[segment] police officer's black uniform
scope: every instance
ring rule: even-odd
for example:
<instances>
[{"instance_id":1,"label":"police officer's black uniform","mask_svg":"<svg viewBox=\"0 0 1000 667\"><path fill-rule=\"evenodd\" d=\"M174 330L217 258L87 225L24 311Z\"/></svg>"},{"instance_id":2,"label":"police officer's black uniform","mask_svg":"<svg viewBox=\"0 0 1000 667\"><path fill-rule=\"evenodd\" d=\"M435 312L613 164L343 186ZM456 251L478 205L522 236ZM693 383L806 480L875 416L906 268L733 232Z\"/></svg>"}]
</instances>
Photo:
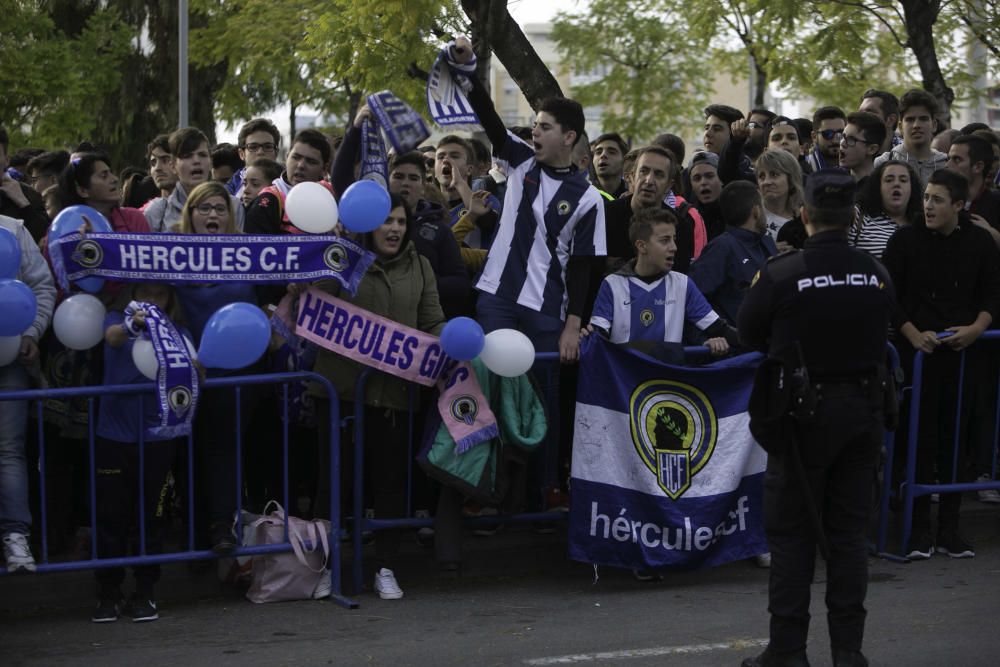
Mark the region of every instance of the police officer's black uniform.
<instances>
[{"instance_id":1,"label":"police officer's black uniform","mask_svg":"<svg viewBox=\"0 0 1000 667\"><path fill-rule=\"evenodd\" d=\"M763 655L744 661L744 666L808 665L805 649L808 631L810 594L817 544L828 547L826 604L835 665L867 665L861 649L866 611L867 557L865 540L880 444L883 438L886 338L894 296L887 271L872 256L847 246L846 229L852 218L854 179L842 170L824 170L809 177L805 199L812 209L840 209L844 230L825 228L809 238L803 250L772 257L751 287L738 315L738 330L744 344L769 354L754 389L750 408L752 432L770 454L764 480L764 522L772 557L769 589L770 643ZM806 488L814 501L806 500Z\"/></svg>"}]
</instances>

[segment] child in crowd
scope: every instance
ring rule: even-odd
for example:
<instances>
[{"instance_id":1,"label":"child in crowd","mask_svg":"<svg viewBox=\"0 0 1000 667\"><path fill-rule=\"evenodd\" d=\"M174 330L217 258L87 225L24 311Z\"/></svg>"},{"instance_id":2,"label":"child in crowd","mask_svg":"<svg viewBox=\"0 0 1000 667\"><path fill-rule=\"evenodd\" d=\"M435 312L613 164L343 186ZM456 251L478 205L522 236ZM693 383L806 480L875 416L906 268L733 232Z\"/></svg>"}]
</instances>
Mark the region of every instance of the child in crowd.
<instances>
[{"instance_id":1,"label":"child in crowd","mask_svg":"<svg viewBox=\"0 0 1000 667\"><path fill-rule=\"evenodd\" d=\"M686 275L671 271L676 250L676 215L669 209L651 207L642 209L634 214L629 231L630 239L635 247L636 257L615 273L605 277L599 289L589 326L581 335L585 336L595 329L615 343L642 343L645 349L664 343L682 343L685 321L708 335L705 345L714 356L728 354L730 344L736 343L736 332L715 313L697 287Z\"/></svg>"},{"instance_id":2,"label":"child in crowd","mask_svg":"<svg viewBox=\"0 0 1000 667\"><path fill-rule=\"evenodd\" d=\"M241 198L244 209L248 209L259 194L261 190L270 185L281 176L283 166L274 160L266 158L260 158L253 164L247 167L246 166Z\"/></svg>"},{"instance_id":3,"label":"child in crowd","mask_svg":"<svg viewBox=\"0 0 1000 667\"><path fill-rule=\"evenodd\" d=\"M104 395L100 399L95 446L97 521L97 554L99 558L114 558L134 554L153 554L163 552L168 485L178 440L159 437L148 431L159 424L159 406L154 394L131 391ZM140 308L131 316L120 310L110 311L105 318L104 386L149 383L133 362L132 351L137 337L147 330L146 311ZM96 624L116 621L123 609L124 598L121 589L125 576L124 567L95 569L99 600L91 618ZM135 589L127 608L134 622L157 620L158 614L153 588L160 575L159 563L134 567ZM148 303L156 306L178 325L178 300L169 286L155 283L137 283L130 292L134 303ZM140 544L140 502L144 507L145 544ZM143 477L144 498L138 499L138 478ZM185 336L187 330L177 328Z\"/></svg>"}]
</instances>

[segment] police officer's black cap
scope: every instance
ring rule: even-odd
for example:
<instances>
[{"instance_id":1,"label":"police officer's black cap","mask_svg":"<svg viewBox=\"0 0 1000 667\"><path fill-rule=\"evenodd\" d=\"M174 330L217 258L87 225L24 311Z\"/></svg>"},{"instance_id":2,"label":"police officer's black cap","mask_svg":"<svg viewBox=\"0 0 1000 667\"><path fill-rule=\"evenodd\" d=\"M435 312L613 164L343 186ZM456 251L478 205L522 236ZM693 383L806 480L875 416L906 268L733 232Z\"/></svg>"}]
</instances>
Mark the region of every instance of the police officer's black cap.
<instances>
[{"instance_id":1,"label":"police officer's black cap","mask_svg":"<svg viewBox=\"0 0 1000 667\"><path fill-rule=\"evenodd\" d=\"M817 209L839 209L853 206L856 189L856 183L854 178L848 171L837 168L818 170L807 178L805 190L805 200L808 205Z\"/></svg>"}]
</instances>

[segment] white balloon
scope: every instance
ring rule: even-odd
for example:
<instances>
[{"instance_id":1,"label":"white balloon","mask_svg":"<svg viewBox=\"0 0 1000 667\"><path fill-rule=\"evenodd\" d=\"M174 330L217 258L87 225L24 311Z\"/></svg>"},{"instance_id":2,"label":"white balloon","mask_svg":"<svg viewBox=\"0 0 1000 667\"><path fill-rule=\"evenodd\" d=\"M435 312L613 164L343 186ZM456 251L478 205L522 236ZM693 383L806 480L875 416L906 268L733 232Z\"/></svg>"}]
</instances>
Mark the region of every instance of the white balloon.
<instances>
[{"instance_id":1,"label":"white balloon","mask_svg":"<svg viewBox=\"0 0 1000 667\"><path fill-rule=\"evenodd\" d=\"M103 326L106 313L105 308L98 298L89 294L75 294L62 302L57 308L53 317L53 330L58 340L68 348L76 350L86 350L92 348L103 340L104 330Z\"/></svg>"},{"instance_id":2,"label":"white balloon","mask_svg":"<svg viewBox=\"0 0 1000 667\"><path fill-rule=\"evenodd\" d=\"M22 336L4 336L0 338L0 367L6 366L14 361L19 355Z\"/></svg>"},{"instance_id":3,"label":"white balloon","mask_svg":"<svg viewBox=\"0 0 1000 667\"><path fill-rule=\"evenodd\" d=\"M133 342L132 353L132 358L135 365L140 372L146 377L151 380L156 380L159 367L151 340L144 335ZM197 354L192 341L186 335L184 339L190 355L192 359L197 359Z\"/></svg>"},{"instance_id":4,"label":"white balloon","mask_svg":"<svg viewBox=\"0 0 1000 667\"><path fill-rule=\"evenodd\" d=\"M533 343L525 334L513 329L498 329L486 335L484 347L480 355L480 360L493 372L504 377L515 377L526 373L533 365L535 358L535 351Z\"/></svg>"},{"instance_id":5,"label":"white balloon","mask_svg":"<svg viewBox=\"0 0 1000 667\"><path fill-rule=\"evenodd\" d=\"M338 210L337 203L330 191L323 186L316 182L305 182L295 185L289 192L285 201L286 211L290 221L298 228L308 233L317 234L326 234L333 230L338 220Z\"/></svg>"}]
</instances>

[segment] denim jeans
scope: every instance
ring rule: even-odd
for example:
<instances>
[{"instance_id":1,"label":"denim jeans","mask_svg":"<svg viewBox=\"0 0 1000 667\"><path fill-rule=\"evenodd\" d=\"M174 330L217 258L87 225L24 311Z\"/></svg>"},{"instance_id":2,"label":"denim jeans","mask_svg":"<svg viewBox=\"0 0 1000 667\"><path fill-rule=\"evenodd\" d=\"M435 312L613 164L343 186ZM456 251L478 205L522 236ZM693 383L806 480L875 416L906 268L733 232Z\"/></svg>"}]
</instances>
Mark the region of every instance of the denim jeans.
<instances>
[{"instance_id":1,"label":"denim jeans","mask_svg":"<svg viewBox=\"0 0 1000 667\"><path fill-rule=\"evenodd\" d=\"M15 532L27 535L30 529L31 519L28 501L28 480L25 450L25 434L27 425L28 401L0 401L0 537ZM0 393L27 389L29 385L26 371L19 361L0 367Z\"/></svg>"}]
</instances>

